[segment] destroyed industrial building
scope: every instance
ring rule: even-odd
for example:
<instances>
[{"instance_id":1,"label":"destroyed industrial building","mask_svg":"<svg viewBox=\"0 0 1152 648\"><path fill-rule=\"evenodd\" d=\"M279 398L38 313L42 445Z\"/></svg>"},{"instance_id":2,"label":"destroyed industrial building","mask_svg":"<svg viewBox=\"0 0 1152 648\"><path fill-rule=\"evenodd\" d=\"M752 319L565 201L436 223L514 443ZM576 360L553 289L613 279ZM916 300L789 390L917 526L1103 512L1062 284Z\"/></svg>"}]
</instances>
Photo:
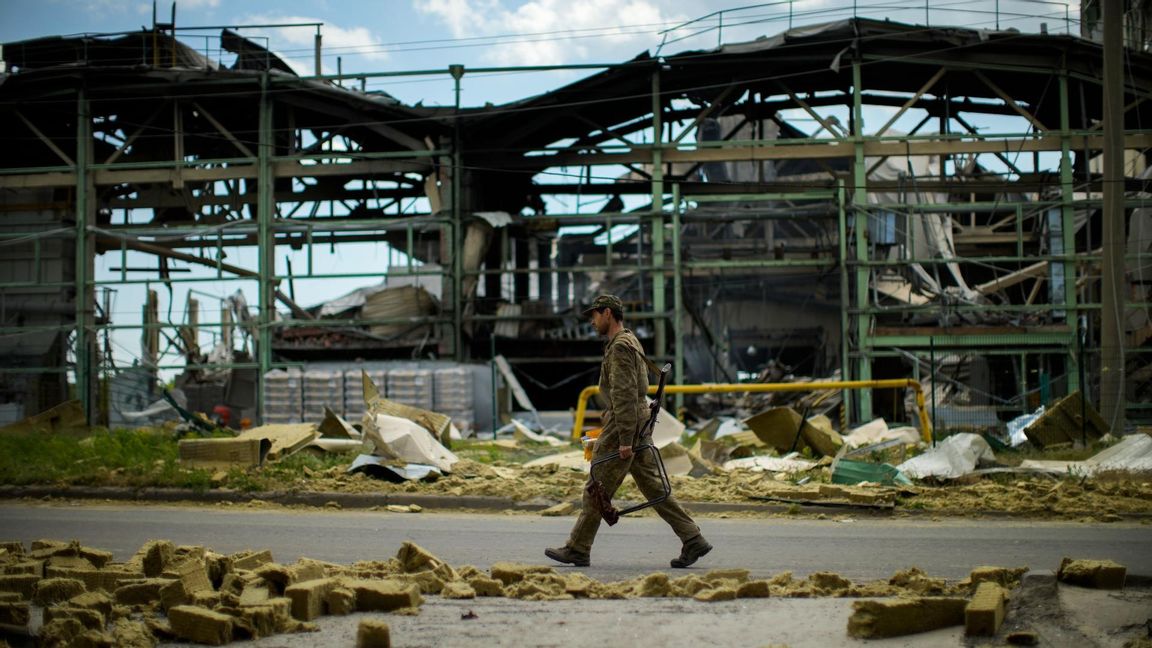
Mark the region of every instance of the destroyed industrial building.
<instances>
[{"instance_id":1,"label":"destroyed industrial building","mask_svg":"<svg viewBox=\"0 0 1152 648\"><path fill-rule=\"evenodd\" d=\"M0 318L0 420L11 421L51 408L75 394L89 420L128 424L146 418L160 371L176 371L187 409L209 413L222 404L263 423L319 422L325 407L355 419L363 370L396 401L450 414L462 430L491 429L508 390L545 411L573 408L581 388L594 383L601 345L579 318L580 307L600 291L619 294L651 358L674 363L674 383L696 384L812 378L920 380L938 427L992 427L1080 389L1095 403L1102 393L1102 47L1079 35L921 26L854 17L696 51L645 53L541 95L504 105L425 107L357 88L355 79L299 76L268 48L226 29L218 41L231 63L224 64L177 39L172 25L112 36L50 37L3 45L7 71L0 79ZM1152 416L1152 213L1146 205L1152 56L1137 46L1127 52L1123 102L1126 206L1121 324L1127 416L1134 421ZM367 242L389 246L394 262L355 263L339 276L363 278L363 288L312 306L293 300L293 282L330 278L311 266L311 249ZM849 389L811 410L842 422L917 421L902 389ZM198 297L163 314L157 293L183 283L234 281L256 286L211 306ZM124 329L139 332L143 348L135 367L114 363L107 336ZM108 287L146 286L143 313L112 316ZM309 250L307 267L283 267L277 249ZM455 85L473 70L456 65L438 79ZM254 249L254 267L233 260ZM101 275L96 258L117 259Z\"/></svg>"}]
</instances>

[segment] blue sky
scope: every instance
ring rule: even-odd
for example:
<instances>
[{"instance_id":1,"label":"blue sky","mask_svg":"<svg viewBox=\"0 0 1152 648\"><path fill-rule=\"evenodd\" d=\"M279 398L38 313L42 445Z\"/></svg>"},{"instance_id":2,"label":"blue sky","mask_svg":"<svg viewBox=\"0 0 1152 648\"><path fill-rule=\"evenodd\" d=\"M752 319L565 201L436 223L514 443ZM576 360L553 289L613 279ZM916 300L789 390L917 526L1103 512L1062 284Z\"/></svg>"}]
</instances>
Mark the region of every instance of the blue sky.
<instances>
[{"instance_id":1,"label":"blue sky","mask_svg":"<svg viewBox=\"0 0 1152 648\"><path fill-rule=\"evenodd\" d=\"M664 47L664 53L714 47L721 35L715 28L720 19L714 16L666 35L661 32L725 8L751 4L708 0L385 0L179 0L177 8L177 27L323 22L324 72L336 73L338 56L343 73L436 69L462 63L468 70L485 67L619 62L658 48L663 40L681 39ZM1066 14L1076 34L1079 5L1042 0L931 0L926 10L924 0L858 0L859 15L911 23L985 28L1000 27L1036 32L1043 21L1051 32L1064 33ZM152 24L152 2L143 0L0 0L0 43L54 35L133 31ZM735 42L778 33L787 28L849 17L853 3L842 0L800 0L765 4L724 14L723 41ZM587 70L465 75L462 86L464 105L506 102L547 91L591 72ZM266 43L304 75L313 72L313 28L247 28L241 33ZM451 78L440 75L369 81L368 89L388 92L408 103L449 104L453 101ZM343 259L320 248L314 258L316 273L340 272L352 258L356 268L385 269L394 258L385 245L359 244L344 250ZM213 302L242 287L250 304L256 304L256 285L252 282L208 282L196 285L202 305L201 321L218 322L218 303ZM297 300L306 306L376 281L370 279L297 281ZM145 285L117 285L113 317L117 324L138 323ZM171 299L163 285L153 284L160 291L162 320L181 323L188 284L175 284ZM139 351L136 332L118 331L115 336L118 361L129 362ZM182 32L183 41L214 56L218 31ZM97 277L110 280L118 276L119 254L97 257ZM284 249L276 254L281 272L289 256L297 273L307 265L302 253ZM229 262L255 269L255 250L230 251ZM129 255L129 266L154 265L138 255ZM162 20L170 14L171 1L157 3ZM866 115L866 124L884 122Z\"/></svg>"}]
</instances>

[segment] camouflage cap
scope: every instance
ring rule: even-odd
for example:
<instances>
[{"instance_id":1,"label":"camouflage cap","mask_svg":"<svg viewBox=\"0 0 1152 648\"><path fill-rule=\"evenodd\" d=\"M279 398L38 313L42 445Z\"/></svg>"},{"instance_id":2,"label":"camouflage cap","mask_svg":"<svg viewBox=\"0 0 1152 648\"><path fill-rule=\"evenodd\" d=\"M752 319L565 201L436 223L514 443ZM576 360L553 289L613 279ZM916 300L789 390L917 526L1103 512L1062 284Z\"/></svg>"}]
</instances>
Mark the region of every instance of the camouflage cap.
<instances>
[{"instance_id":1,"label":"camouflage cap","mask_svg":"<svg viewBox=\"0 0 1152 648\"><path fill-rule=\"evenodd\" d=\"M593 311L607 308L611 308L623 314L624 310L622 301L617 296L609 294L603 294L596 297L590 306L583 311L582 315L586 317L590 315Z\"/></svg>"}]
</instances>

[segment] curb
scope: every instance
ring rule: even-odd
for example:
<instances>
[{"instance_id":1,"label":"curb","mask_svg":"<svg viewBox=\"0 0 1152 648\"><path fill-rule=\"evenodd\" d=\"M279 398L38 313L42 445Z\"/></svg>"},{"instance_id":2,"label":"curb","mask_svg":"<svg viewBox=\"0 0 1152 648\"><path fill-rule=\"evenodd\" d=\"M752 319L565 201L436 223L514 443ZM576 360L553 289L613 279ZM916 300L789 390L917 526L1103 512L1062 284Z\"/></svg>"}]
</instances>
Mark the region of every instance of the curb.
<instances>
[{"instance_id":1,"label":"curb","mask_svg":"<svg viewBox=\"0 0 1152 648\"><path fill-rule=\"evenodd\" d=\"M0 499L43 498L60 498L172 503L189 501L207 503L246 503L254 499L285 505L306 505L322 507L334 501L343 509L367 509L378 506L415 504L428 509L462 509L482 511L541 511L560 502L535 500L519 501L504 497L482 496L452 496L378 493L304 492L275 491L263 492L245 492L228 489L215 489L199 492L189 489L165 488L89 487L0 486ZM776 504L709 502L686 501L681 503L692 512L709 513L754 512L786 512L791 509L790 505ZM892 510L877 511L850 507L821 506L819 512L890 517ZM636 502L618 502L622 507Z\"/></svg>"},{"instance_id":2,"label":"curb","mask_svg":"<svg viewBox=\"0 0 1152 648\"><path fill-rule=\"evenodd\" d=\"M256 500L286 505L304 505L322 507L334 501L343 509L368 509L378 506L415 504L428 509L536 512L550 507L562 501L536 499L520 501L505 497L485 496L453 496L400 493L354 493L311 491L281 491L247 492L221 488L197 492L191 489L167 488L13 486L0 484L0 500L30 498L36 499L51 498L173 503L178 502L220 503L225 502L241 504ZM806 516L820 513L874 518L916 517L966 518L976 516L995 519L1018 518L1018 513L1003 511L884 509L823 505L818 507L800 506ZM680 501L692 513L733 513L740 512L785 513L793 510L794 504ZM1152 513L1129 513L1122 516L1124 522L1137 522L1152 519ZM1075 516L1091 516L1091 511L1076 511ZM617 501L623 507L639 502Z\"/></svg>"}]
</instances>

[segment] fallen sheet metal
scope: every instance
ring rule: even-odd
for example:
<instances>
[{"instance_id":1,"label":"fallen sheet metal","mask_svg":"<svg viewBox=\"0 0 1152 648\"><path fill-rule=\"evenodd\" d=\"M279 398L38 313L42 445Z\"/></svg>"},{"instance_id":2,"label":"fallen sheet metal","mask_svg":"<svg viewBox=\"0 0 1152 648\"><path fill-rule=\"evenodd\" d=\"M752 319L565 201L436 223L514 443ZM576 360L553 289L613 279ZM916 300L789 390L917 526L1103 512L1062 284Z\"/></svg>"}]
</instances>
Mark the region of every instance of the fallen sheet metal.
<instances>
[{"instance_id":1,"label":"fallen sheet metal","mask_svg":"<svg viewBox=\"0 0 1152 648\"><path fill-rule=\"evenodd\" d=\"M376 455L409 463L433 465L443 472L450 472L452 464L458 461L458 457L445 447L424 427L408 419L379 413L365 417L364 432L365 437L374 444Z\"/></svg>"},{"instance_id":2,"label":"fallen sheet metal","mask_svg":"<svg viewBox=\"0 0 1152 648\"><path fill-rule=\"evenodd\" d=\"M663 448L672 443L678 442L681 439L686 428L684 424L673 415L665 409L661 407L652 435L652 442L658 448Z\"/></svg>"},{"instance_id":3,"label":"fallen sheet metal","mask_svg":"<svg viewBox=\"0 0 1152 648\"><path fill-rule=\"evenodd\" d=\"M512 422L514 437L516 441L521 442L526 441L538 443L543 443L555 447L559 447L567 445L565 442L549 435L535 432L530 429L528 425L519 420L513 418Z\"/></svg>"},{"instance_id":4,"label":"fallen sheet metal","mask_svg":"<svg viewBox=\"0 0 1152 648\"><path fill-rule=\"evenodd\" d=\"M1054 471L1075 475L1090 476L1103 472L1112 472L1147 473L1152 471L1152 437L1146 434L1138 433L1124 437L1115 445L1110 447L1083 461L1025 460L1020 464L1020 468L1025 470Z\"/></svg>"},{"instance_id":5,"label":"fallen sheet metal","mask_svg":"<svg viewBox=\"0 0 1152 648\"><path fill-rule=\"evenodd\" d=\"M979 435L971 433L959 433L948 437L929 450L900 464L896 468L909 478L918 479L929 477L944 479L953 479L969 474L981 465L995 462L995 456L988 442Z\"/></svg>"},{"instance_id":6,"label":"fallen sheet metal","mask_svg":"<svg viewBox=\"0 0 1152 648\"><path fill-rule=\"evenodd\" d=\"M257 467L264 463L272 447L270 439L262 438L227 438L183 439L178 442L178 459L187 466L202 468Z\"/></svg>"},{"instance_id":7,"label":"fallen sheet metal","mask_svg":"<svg viewBox=\"0 0 1152 648\"><path fill-rule=\"evenodd\" d=\"M362 380L364 399L367 411L365 418L365 423L375 414L384 414L409 420L418 424L428 431L439 441L448 442L450 433L451 418L444 414L392 401L381 396L378 388L367 374L362 369Z\"/></svg>"},{"instance_id":8,"label":"fallen sheet metal","mask_svg":"<svg viewBox=\"0 0 1152 648\"><path fill-rule=\"evenodd\" d=\"M433 475L438 476L442 475L441 471L434 466L414 463L402 464L393 459L369 454L361 454L352 463L346 471L348 473L363 473L371 477L397 483L401 483L405 481L417 481L425 479Z\"/></svg>"}]
</instances>

